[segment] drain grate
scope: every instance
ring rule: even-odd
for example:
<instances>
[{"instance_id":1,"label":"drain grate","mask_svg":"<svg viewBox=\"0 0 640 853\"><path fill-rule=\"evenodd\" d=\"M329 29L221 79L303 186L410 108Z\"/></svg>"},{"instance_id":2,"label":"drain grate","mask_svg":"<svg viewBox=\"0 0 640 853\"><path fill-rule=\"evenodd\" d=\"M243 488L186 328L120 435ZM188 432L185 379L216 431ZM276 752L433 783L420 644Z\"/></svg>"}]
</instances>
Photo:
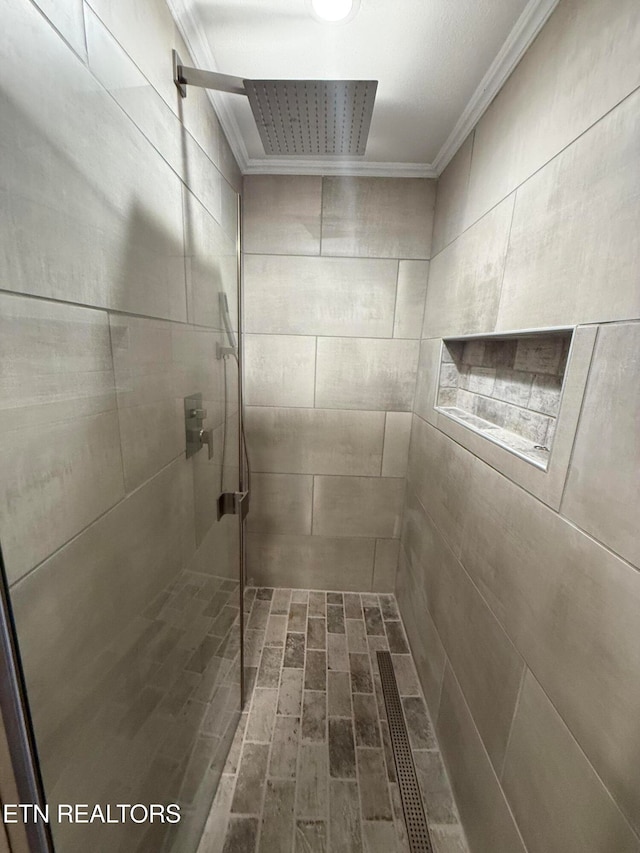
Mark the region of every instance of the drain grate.
<instances>
[{"instance_id":1,"label":"drain grate","mask_svg":"<svg viewBox=\"0 0 640 853\"><path fill-rule=\"evenodd\" d=\"M385 651L377 651L377 658L390 733L392 749L396 767L399 789L411 853L433 853L420 790L417 778L409 739L390 653Z\"/></svg>"}]
</instances>

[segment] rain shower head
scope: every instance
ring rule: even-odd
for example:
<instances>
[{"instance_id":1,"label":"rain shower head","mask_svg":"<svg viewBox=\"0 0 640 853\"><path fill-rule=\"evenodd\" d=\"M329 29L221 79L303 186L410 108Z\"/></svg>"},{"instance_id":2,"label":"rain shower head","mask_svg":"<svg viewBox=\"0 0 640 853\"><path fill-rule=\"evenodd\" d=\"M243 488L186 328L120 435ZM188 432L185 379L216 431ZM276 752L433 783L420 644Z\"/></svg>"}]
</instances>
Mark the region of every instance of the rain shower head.
<instances>
[{"instance_id":1,"label":"rain shower head","mask_svg":"<svg viewBox=\"0 0 640 853\"><path fill-rule=\"evenodd\" d=\"M194 85L247 96L251 107L266 154L276 155L349 156L365 154L378 81L327 80L251 80L183 66L174 50L174 80L182 96L186 98L186 85Z\"/></svg>"}]
</instances>

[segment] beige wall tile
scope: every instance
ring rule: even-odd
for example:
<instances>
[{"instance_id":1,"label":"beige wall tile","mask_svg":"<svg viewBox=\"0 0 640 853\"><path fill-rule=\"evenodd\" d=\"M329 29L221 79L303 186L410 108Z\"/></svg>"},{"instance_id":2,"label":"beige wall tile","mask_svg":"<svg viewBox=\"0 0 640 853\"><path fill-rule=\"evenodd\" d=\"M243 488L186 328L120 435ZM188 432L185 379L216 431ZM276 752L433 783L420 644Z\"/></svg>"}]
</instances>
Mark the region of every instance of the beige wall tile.
<instances>
[{"instance_id":1,"label":"beige wall tile","mask_svg":"<svg viewBox=\"0 0 640 853\"><path fill-rule=\"evenodd\" d=\"M382 477L405 477L407 472L410 438L411 434L412 416L410 412L387 412L386 417L382 469Z\"/></svg>"},{"instance_id":2,"label":"beige wall tile","mask_svg":"<svg viewBox=\"0 0 640 853\"><path fill-rule=\"evenodd\" d=\"M248 255L245 259L245 329L249 333L391 337L393 330L393 310L396 289L397 261L387 260L288 257L282 256Z\"/></svg>"},{"instance_id":3,"label":"beige wall tile","mask_svg":"<svg viewBox=\"0 0 640 853\"><path fill-rule=\"evenodd\" d=\"M637 280L637 269L640 262L640 240L637 227L637 198L640 191L640 166L636 155L640 144L640 91L629 98L518 189L498 317L498 328L507 329L638 318L640 314L640 293Z\"/></svg>"},{"instance_id":4,"label":"beige wall tile","mask_svg":"<svg viewBox=\"0 0 640 853\"><path fill-rule=\"evenodd\" d=\"M252 469L259 472L286 473L305 473L379 476L382 459L384 420L384 412L355 412L317 409L273 408L247 407L246 426Z\"/></svg>"},{"instance_id":5,"label":"beige wall tile","mask_svg":"<svg viewBox=\"0 0 640 853\"><path fill-rule=\"evenodd\" d=\"M85 8L89 64L92 71L145 136L218 222L222 222L222 175L211 165L216 162L218 140L214 135L217 126L212 109L209 103L208 149L206 153L184 129L176 115L90 8ZM192 88L189 94L196 94L197 103L195 107L191 98L184 100L182 117L186 127L192 115L198 117L193 122L203 137L206 131L202 126L205 119L199 98L204 93Z\"/></svg>"},{"instance_id":6,"label":"beige wall tile","mask_svg":"<svg viewBox=\"0 0 640 853\"><path fill-rule=\"evenodd\" d=\"M640 444L638 437L640 418L640 386L637 380L640 367L640 323L607 325L600 327L594 356L562 506L562 514L635 565L640 567L640 542L638 536L638 507L640 503Z\"/></svg>"},{"instance_id":7,"label":"beige wall tile","mask_svg":"<svg viewBox=\"0 0 640 853\"><path fill-rule=\"evenodd\" d=\"M437 720L446 658L444 648L429 612L422 590L422 583L417 581L405 552L401 545L399 555L395 592L416 668L429 710L433 720ZM415 571L421 571L418 566Z\"/></svg>"},{"instance_id":8,"label":"beige wall tile","mask_svg":"<svg viewBox=\"0 0 640 853\"><path fill-rule=\"evenodd\" d=\"M192 484L189 466L177 461L112 509L12 589L12 600L32 711L40 749L44 754L45 781L58 765L68 763L70 755L59 754L58 728L63 721L72 719L82 702L100 702L99 690L92 694L107 668L117 661L116 650L126 634L130 632L153 597L169 583L194 551ZM68 622L71 612L73 616L72 630ZM91 679L85 679L86 671L91 671Z\"/></svg>"},{"instance_id":9,"label":"beige wall tile","mask_svg":"<svg viewBox=\"0 0 640 853\"><path fill-rule=\"evenodd\" d=\"M233 326L237 329L237 263L235 243L192 193L183 187L183 203L185 222L185 243L188 309L189 322L222 330L224 326L220 310L219 295L223 291L227 296Z\"/></svg>"},{"instance_id":10,"label":"beige wall tile","mask_svg":"<svg viewBox=\"0 0 640 853\"><path fill-rule=\"evenodd\" d=\"M434 524L410 493L406 501L404 545L415 575L422 573L427 606L465 697L488 754L497 772L501 769L524 666L522 659L463 568L447 547Z\"/></svg>"},{"instance_id":11,"label":"beige wall tile","mask_svg":"<svg viewBox=\"0 0 640 853\"><path fill-rule=\"evenodd\" d=\"M313 511L313 534L331 537L336 536L398 538L400 533L400 523L405 480L400 479L373 477L316 476L314 480Z\"/></svg>"},{"instance_id":12,"label":"beige wall tile","mask_svg":"<svg viewBox=\"0 0 640 853\"><path fill-rule=\"evenodd\" d=\"M322 194L322 178L313 176L249 175L243 178L244 252L251 253L307 255L320 255L320 244Z\"/></svg>"},{"instance_id":13,"label":"beige wall tile","mask_svg":"<svg viewBox=\"0 0 640 853\"><path fill-rule=\"evenodd\" d=\"M465 216L468 186L473 146L474 133L472 131L438 179L433 233L432 258L462 233Z\"/></svg>"},{"instance_id":14,"label":"beige wall tile","mask_svg":"<svg viewBox=\"0 0 640 853\"><path fill-rule=\"evenodd\" d=\"M473 456L455 445L440 432L414 415L409 459L408 482L422 504L427 510L445 539L456 555L460 553L462 529L468 509L468 481L473 463Z\"/></svg>"},{"instance_id":15,"label":"beige wall tile","mask_svg":"<svg viewBox=\"0 0 640 853\"><path fill-rule=\"evenodd\" d=\"M107 314L101 312L2 293L0 297L0 453L0 522L4 555L10 581L15 581L120 499L124 493L120 443Z\"/></svg>"},{"instance_id":16,"label":"beige wall tile","mask_svg":"<svg viewBox=\"0 0 640 853\"><path fill-rule=\"evenodd\" d=\"M248 405L313 407L315 394L316 338L300 336L248 335L244 337L245 371L245 400Z\"/></svg>"},{"instance_id":17,"label":"beige wall tile","mask_svg":"<svg viewBox=\"0 0 640 853\"><path fill-rule=\"evenodd\" d=\"M444 249L431 261L422 337L427 338L488 332L493 331L496 321L513 209L514 197L510 196L501 203Z\"/></svg>"},{"instance_id":18,"label":"beige wall tile","mask_svg":"<svg viewBox=\"0 0 640 853\"><path fill-rule=\"evenodd\" d=\"M85 38L83 16L83 0L35 0L37 6L80 56L86 56Z\"/></svg>"},{"instance_id":19,"label":"beige wall tile","mask_svg":"<svg viewBox=\"0 0 640 853\"><path fill-rule=\"evenodd\" d=\"M441 702L436 727L439 741L469 846L476 853L496 853L502 851L513 853L527 853L496 776L481 741L451 668L448 664L445 671Z\"/></svg>"},{"instance_id":20,"label":"beige wall tile","mask_svg":"<svg viewBox=\"0 0 640 853\"><path fill-rule=\"evenodd\" d=\"M528 672L525 679L504 768L503 786L525 842L530 853L582 853L586 850L601 853L612 851L635 853L640 850L640 840L634 833L589 763L581 749L534 677Z\"/></svg>"},{"instance_id":21,"label":"beige wall tile","mask_svg":"<svg viewBox=\"0 0 640 853\"><path fill-rule=\"evenodd\" d=\"M429 259L435 197L435 181L427 179L348 177L324 177L323 182L322 255L361 257L387 257L417 259Z\"/></svg>"},{"instance_id":22,"label":"beige wall tile","mask_svg":"<svg viewBox=\"0 0 640 853\"><path fill-rule=\"evenodd\" d=\"M322 338L318 338L316 384L316 406L330 408L409 411L413 401L419 345L417 341L405 340L381 340L361 338Z\"/></svg>"},{"instance_id":23,"label":"beige wall tile","mask_svg":"<svg viewBox=\"0 0 640 853\"><path fill-rule=\"evenodd\" d=\"M185 446L183 400L176 395L175 371L171 323L119 315L110 315L110 326L116 385L126 491L131 491L183 452Z\"/></svg>"},{"instance_id":24,"label":"beige wall tile","mask_svg":"<svg viewBox=\"0 0 640 853\"><path fill-rule=\"evenodd\" d=\"M239 530L236 516L228 515L222 518L219 522L215 520L215 516L209 515L208 525L199 539L196 551L190 563L187 564L190 571L236 580L239 576ZM201 520L196 516L196 525ZM199 497L196 493L196 504Z\"/></svg>"},{"instance_id":25,"label":"beige wall tile","mask_svg":"<svg viewBox=\"0 0 640 853\"><path fill-rule=\"evenodd\" d=\"M435 425L437 421L437 414L434 410L436 399L440 370L441 348L442 344L440 339L421 340L414 406L414 412L424 420Z\"/></svg>"},{"instance_id":26,"label":"beige wall tile","mask_svg":"<svg viewBox=\"0 0 640 853\"><path fill-rule=\"evenodd\" d=\"M640 816L640 792L637 785L637 753L639 747L636 709L640 706L640 639L637 613L640 606L640 574L548 508L478 460L467 480L468 501L461 559L483 595L580 744L595 769L630 820Z\"/></svg>"},{"instance_id":27,"label":"beige wall tile","mask_svg":"<svg viewBox=\"0 0 640 853\"><path fill-rule=\"evenodd\" d=\"M372 589L377 592L386 592L393 593L395 588L395 583L400 545L399 539L376 539L373 580Z\"/></svg>"},{"instance_id":28,"label":"beige wall tile","mask_svg":"<svg viewBox=\"0 0 640 853\"><path fill-rule=\"evenodd\" d=\"M0 139L5 154L0 165L0 185L8 200L0 213L1 228L7 249L0 254L0 279L12 290L171 319L186 319L179 179L32 5L15 0L6 0L4 11L8 39L3 40L1 60L6 67L21 67L20 99L7 101L4 108ZM33 251L34 234L38 234L38 252ZM55 85L45 86L42 81L55 79Z\"/></svg>"},{"instance_id":29,"label":"beige wall tile","mask_svg":"<svg viewBox=\"0 0 640 853\"><path fill-rule=\"evenodd\" d=\"M476 220L575 139L640 84L640 27L635 0L620 0L613 6L597 0L564 0L557 8L485 114L476 128L465 227Z\"/></svg>"},{"instance_id":30,"label":"beige wall tile","mask_svg":"<svg viewBox=\"0 0 640 853\"><path fill-rule=\"evenodd\" d=\"M429 262L424 261L400 260L399 267L393 336L397 338L412 338L419 339L421 334L425 303L429 270Z\"/></svg>"},{"instance_id":31,"label":"beige wall tile","mask_svg":"<svg viewBox=\"0 0 640 853\"><path fill-rule=\"evenodd\" d=\"M286 535L271 534L252 532L248 539L248 574L256 583L273 586L342 590L367 591L371 589L375 546L375 539L351 538L330 538L318 536Z\"/></svg>"},{"instance_id":32,"label":"beige wall tile","mask_svg":"<svg viewBox=\"0 0 640 853\"><path fill-rule=\"evenodd\" d=\"M176 36L176 26L166 3L161 0L86 0L88 4L103 22L142 72L176 113L178 113L179 95L175 86L171 69L171 50L178 46ZM145 38L140 38L141 31L145 34Z\"/></svg>"},{"instance_id":33,"label":"beige wall tile","mask_svg":"<svg viewBox=\"0 0 640 853\"><path fill-rule=\"evenodd\" d=\"M247 523L248 530L269 533L288 533L311 534L313 477L308 475L269 474L251 473L251 503Z\"/></svg>"}]
</instances>

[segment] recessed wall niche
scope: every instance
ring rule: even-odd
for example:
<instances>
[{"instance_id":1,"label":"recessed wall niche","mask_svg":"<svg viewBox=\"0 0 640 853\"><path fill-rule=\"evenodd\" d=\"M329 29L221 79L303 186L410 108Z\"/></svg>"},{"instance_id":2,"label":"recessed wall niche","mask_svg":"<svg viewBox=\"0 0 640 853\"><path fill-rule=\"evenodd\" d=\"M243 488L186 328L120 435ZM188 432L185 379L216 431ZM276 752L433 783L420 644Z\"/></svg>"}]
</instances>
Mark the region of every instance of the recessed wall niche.
<instances>
[{"instance_id":1,"label":"recessed wall niche","mask_svg":"<svg viewBox=\"0 0 640 853\"><path fill-rule=\"evenodd\" d=\"M508 335L495 335L465 339L444 339L442 345L436 408L440 412L546 471L552 450L567 364L572 338L572 330L559 330Z\"/></svg>"}]
</instances>

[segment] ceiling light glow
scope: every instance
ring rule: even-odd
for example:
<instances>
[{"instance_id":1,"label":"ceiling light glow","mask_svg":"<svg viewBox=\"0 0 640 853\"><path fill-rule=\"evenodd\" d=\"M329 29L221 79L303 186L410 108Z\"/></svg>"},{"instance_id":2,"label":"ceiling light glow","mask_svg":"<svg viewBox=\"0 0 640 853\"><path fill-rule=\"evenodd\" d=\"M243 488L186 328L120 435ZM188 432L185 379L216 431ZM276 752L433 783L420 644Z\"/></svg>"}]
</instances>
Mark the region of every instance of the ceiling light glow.
<instances>
[{"instance_id":1,"label":"ceiling light glow","mask_svg":"<svg viewBox=\"0 0 640 853\"><path fill-rule=\"evenodd\" d=\"M353 0L311 0L311 4L314 11L318 18L322 19L323 21L334 22L342 21L350 15L353 5Z\"/></svg>"}]
</instances>

